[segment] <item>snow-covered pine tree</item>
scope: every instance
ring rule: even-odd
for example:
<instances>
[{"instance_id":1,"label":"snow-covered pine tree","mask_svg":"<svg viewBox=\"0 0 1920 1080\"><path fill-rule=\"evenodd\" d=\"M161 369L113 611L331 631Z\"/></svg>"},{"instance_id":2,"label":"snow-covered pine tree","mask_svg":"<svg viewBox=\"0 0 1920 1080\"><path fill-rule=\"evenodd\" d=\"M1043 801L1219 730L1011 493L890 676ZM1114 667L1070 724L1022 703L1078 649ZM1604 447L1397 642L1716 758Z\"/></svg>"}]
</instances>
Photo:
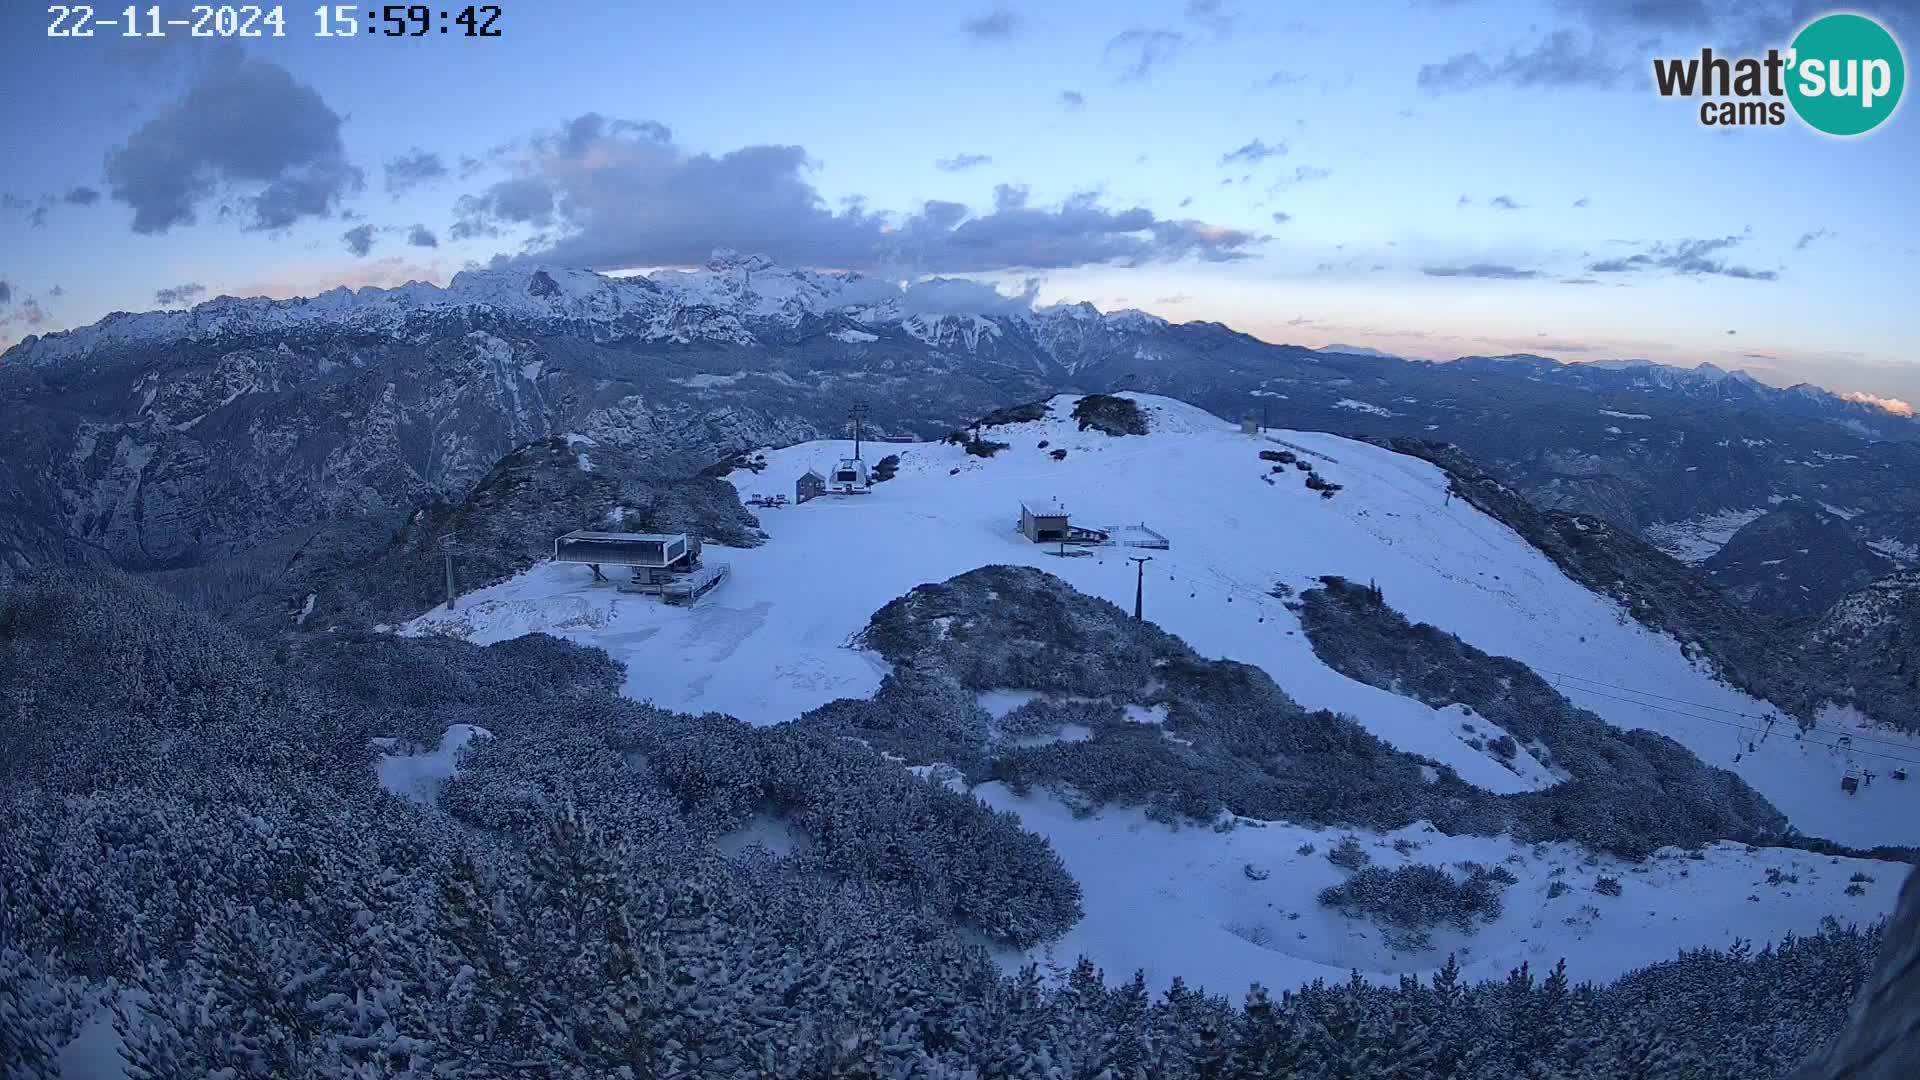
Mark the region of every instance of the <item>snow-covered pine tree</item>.
<instances>
[{"instance_id":1,"label":"snow-covered pine tree","mask_svg":"<svg viewBox=\"0 0 1920 1080\"><path fill-rule=\"evenodd\" d=\"M77 1033L91 1005L91 998L81 992L81 981L51 977L40 962L7 945L5 932L4 891L0 891L0 1076L22 1080L58 1080L58 1052Z\"/></svg>"}]
</instances>

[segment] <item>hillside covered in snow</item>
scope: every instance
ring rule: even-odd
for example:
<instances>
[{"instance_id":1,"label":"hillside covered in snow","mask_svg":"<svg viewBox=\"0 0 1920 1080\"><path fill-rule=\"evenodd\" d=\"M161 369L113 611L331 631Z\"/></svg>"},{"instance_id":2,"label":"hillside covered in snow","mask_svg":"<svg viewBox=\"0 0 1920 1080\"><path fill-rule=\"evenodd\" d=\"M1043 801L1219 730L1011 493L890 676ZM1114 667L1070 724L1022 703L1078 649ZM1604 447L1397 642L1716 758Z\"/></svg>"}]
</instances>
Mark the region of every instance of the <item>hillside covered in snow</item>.
<instances>
[{"instance_id":1,"label":"hillside covered in snow","mask_svg":"<svg viewBox=\"0 0 1920 1080\"><path fill-rule=\"evenodd\" d=\"M1433 971L1451 950L1479 976L1564 957L1580 977L1606 978L1688 947L1816 930L1824 917L1867 920L1889 909L1902 866L1821 854L1783 830L1860 849L1916 843L1920 787L1888 778L1895 758L1920 758L1915 740L1845 722L1803 731L1780 711L1717 680L1707 662L1576 583L1511 529L1450 494L1448 476L1430 463L1354 440L1281 429L1252 435L1172 399L1132 395L1148 433L1120 436L1075 421L1075 397L1060 397L945 442L869 445L868 457L897 456L891 478L863 493L756 511L766 544L707 553L731 566L728 583L689 609L595 585L584 567L547 563L406 624L401 633L490 643L541 631L604 649L625 667L622 693L665 709L837 730L1013 814L1052 843L1084 890L1086 915L1064 938L1030 951L1065 962L1084 951L1115 975L1136 969L1214 987ZM1155 676L1150 648L1133 674L1073 675L1067 658L1012 667L930 669L873 640L881 611L925 586L955 586L983 567L1033 567L1079 598L1060 608L1102 625L1102 600L1130 612L1137 583L1147 621L1201 667L1179 687ZM1204 703L1225 663L1271 681L1275 716L1324 716L1326 738L1378 747L1377 772L1412 776L1401 804L1363 820L1360 804L1315 806L1270 785L1280 764L1245 760ZM1451 882L1498 890L1490 920L1432 926L1417 938L1317 895L1359 881L1360 865L1384 872L1437 867ZM1588 788L1629 760L1621 778L1698 807L1633 826L1627 802L1616 809L1621 827L1700 849L1639 851L1603 840ZM766 449L729 477L744 500L786 494L809 467L824 470L852 447L837 440ZM1022 502L1063 504L1074 524L1129 538L1165 537L1166 548L1034 544L1018 531ZM1415 625L1442 651L1423 656L1390 645L1408 635L1312 615L1342 588ZM1078 771L1117 753L1143 766L1162 796L1106 791ZM890 701L922 703L939 730L891 732L863 716ZM976 610L991 634L1013 634L998 618L1036 618L1031 599L996 615L990 589ZM1421 786L1437 784L1498 821L1421 804ZM1840 785L1849 769L1881 778L1850 795ZM1186 802L1197 759L1211 780ZM1351 835L1363 858L1329 862ZM1577 821L1558 817L1561 804L1585 806ZM989 670L1018 685L984 685Z\"/></svg>"}]
</instances>

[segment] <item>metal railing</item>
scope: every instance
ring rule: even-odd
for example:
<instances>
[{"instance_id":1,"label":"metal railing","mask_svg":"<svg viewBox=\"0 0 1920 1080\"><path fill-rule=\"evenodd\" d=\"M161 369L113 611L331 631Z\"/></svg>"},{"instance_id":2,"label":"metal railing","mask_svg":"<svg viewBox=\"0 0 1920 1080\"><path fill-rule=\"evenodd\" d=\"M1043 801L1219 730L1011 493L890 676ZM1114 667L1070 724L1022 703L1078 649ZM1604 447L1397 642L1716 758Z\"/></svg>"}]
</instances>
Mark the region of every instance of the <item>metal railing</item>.
<instances>
[{"instance_id":1,"label":"metal railing","mask_svg":"<svg viewBox=\"0 0 1920 1080\"><path fill-rule=\"evenodd\" d=\"M1170 550L1170 542L1168 538L1142 523L1103 526L1102 530L1109 535L1108 545L1161 550ZM1145 535L1128 537L1127 532Z\"/></svg>"}]
</instances>

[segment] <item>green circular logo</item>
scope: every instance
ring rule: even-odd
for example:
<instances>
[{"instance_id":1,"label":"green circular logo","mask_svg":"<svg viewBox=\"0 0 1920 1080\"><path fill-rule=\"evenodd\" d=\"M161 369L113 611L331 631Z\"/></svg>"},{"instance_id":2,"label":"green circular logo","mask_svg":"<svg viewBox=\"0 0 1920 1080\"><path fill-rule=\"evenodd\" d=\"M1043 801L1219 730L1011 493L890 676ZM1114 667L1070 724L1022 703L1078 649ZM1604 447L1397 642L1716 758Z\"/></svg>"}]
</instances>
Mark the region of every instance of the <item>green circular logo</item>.
<instances>
[{"instance_id":1,"label":"green circular logo","mask_svg":"<svg viewBox=\"0 0 1920 1080\"><path fill-rule=\"evenodd\" d=\"M1857 14L1832 14L1814 20L1794 38L1789 56L1788 96L1797 114L1814 129L1836 136L1854 136L1875 128L1894 112L1904 87L1904 60L1898 44L1890 33L1873 20Z\"/></svg>"}]
</instances>

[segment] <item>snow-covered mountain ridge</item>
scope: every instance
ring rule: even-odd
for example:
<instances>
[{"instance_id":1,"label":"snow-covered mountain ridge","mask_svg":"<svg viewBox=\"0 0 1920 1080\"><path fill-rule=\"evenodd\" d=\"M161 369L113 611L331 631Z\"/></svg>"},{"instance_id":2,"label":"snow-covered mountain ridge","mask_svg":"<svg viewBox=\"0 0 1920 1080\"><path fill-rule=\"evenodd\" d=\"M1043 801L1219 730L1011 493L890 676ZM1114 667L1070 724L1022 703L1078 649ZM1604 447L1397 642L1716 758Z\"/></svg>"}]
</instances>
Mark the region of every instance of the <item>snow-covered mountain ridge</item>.
<instances>
[{"instance_id":1,"label":"snow-covered mountain ridge","mask_svg":"<svg viewBox=\"0 0 1920 1080\"><path fill-rule=\"evenodd\" d=\"M928 343L942 343L949 332L971 349L981 333L998 333L1002 325L1096 324L1116 332L1147 332L1167 326L1165 321L1134 309L1104 313L1085 303L979 312L930 309L916 288L852 273L781 267L764 256L719 251L698 270L658 270L642 275L611 276L580 269L522 266L461 271L444 287L417 281L394 287L337 288L315 296L285 299L218 297L184 310L111 314L91 325L26 339L7 354L7 362L34 365L80 360L103 349L134 347L178 340L200 342L286 332L319 325L372 333L404 333L413 322L463 314L482 314L520 324L589 329L594 337L625 337L680 343L769 344L754 332L755 325L790 328L809 318L844 317L860 325L896 325Z\"/></svg>"},{"instance_id":2,"label":"snow-covered mountain ridge","mask_svg":"<svg viewBox=\"0 0 1920 1080\"><path fill-rule=\"evenodd\" d=\"M482 313L532 325L544 323L654 341L770 344L754 332L755 324L791 328L805 319L839 316L861 325L900 326L923 342L969 350L1012 327L1028 327L1050 353L1093 332L1146 336L1174 325L1136 308L1104 312L1086 301L1035 307L977 285L956 296L951 282L934 282L937 301L923 283L905 284L850 272L784 267L763 255L720 249L700 268L613 276L580 269L518 265L461 271L444 287L417 281L394 287L337 288L312 297L279 299L220 296L184 310L110 314L94 324L25 339L5 356L26 366L82 358L98 351L175 340L202 341L284 331L320 324L371 332L403 332L412 320L461 313ZM1459 363L1523 368L1536 378L1730 400L1793 401L1825 413L1875 415L1882 411L1808 383L1777 390L1745 373L1704 362L1688 368L1639 358L1569 363L1535 354L1463 357ZM1397 355L1372 348L1334 344L1311 351L1400 361Z\"/></svg>"}]
</instances>

